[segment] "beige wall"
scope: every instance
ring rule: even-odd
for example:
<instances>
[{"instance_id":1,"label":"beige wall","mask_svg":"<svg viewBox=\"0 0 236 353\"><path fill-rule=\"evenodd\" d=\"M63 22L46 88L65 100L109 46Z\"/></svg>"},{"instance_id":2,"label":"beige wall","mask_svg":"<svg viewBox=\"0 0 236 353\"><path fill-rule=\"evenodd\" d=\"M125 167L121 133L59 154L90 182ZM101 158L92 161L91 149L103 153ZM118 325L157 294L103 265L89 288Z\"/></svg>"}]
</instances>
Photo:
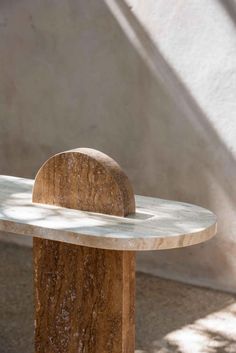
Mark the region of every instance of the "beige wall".
<instances>
[{"instance_id":1,"label":"beige wall","mask_svg":"<svg viewBox=\"0 0 236 353\"><path fill-rule=\"evenodd\" d=\"M0 2L0 173L29 177L33 177L42 163L53 153L75 147L85 146L99 149L112 156L120 163L132 180L136 193L196 203L214 211L219 216L219 235L207 243L186 249L142 254L138 259L139 269L163 276L222 289L236 291L236 282L232 280L236 276L235 204L236 196L235 177L236 173L235 156L236 145L235 108L236 97L235 74L236 52L235 25L227 13L231 1L225 1L224 6L216 1L185 1L91 0L63 0L59 1L45 0L5 0Z\"/></svg>"}]
</instances>

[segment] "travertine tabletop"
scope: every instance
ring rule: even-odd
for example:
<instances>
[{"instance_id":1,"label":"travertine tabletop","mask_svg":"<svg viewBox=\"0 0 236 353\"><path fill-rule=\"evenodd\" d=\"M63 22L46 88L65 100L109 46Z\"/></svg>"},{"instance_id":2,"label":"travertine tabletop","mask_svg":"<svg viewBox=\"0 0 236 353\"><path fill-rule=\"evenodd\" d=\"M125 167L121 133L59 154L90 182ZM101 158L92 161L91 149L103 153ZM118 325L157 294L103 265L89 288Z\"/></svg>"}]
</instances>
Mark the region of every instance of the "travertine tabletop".
<instances>
[{"instance_id":1,"label":"travertine tabletop","mask_svg":"<svg viewBox=\"0 0 236 353\"><path fill-rule=\"evenodd\" d=\"M136 213L127 217L119 217L52 206L32 203L32 188L35 180L7 176L0 176L0 230L13 233L60 241L62 242L97 248L119 250L135 250L139 251L178 248L196 244L210 239L216 232L216 216L208 210L198 206L185 203L148 197L136 196Z\"/></svg>"}]
</instances>

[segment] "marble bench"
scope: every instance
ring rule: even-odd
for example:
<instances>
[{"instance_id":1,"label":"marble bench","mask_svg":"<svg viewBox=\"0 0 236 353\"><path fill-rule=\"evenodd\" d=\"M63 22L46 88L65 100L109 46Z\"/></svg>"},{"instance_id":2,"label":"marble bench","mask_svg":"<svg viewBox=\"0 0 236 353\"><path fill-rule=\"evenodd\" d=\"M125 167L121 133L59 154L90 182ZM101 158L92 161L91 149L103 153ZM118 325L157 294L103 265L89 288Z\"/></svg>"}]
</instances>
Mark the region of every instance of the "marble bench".
<instances>
[{"instance_id":1,"label":"marble bench","mask_svg":"<svg viewBox=\"0 0 236 353\"><path fill-rule=\"evenodd\" d=\"M103 153L89 149L77 149L57 154L49 159L40 169L34 180L0 175L0 231L9 232L33 237L34 278L35 284L35 353L134 353L135 329L135 251L142 251L179 248L196 244L207 240L216 234L216 216L208 210L198 206L180 202L141 196L135 196L129 180L117 163Z\"/></svg>"}]
</instances>

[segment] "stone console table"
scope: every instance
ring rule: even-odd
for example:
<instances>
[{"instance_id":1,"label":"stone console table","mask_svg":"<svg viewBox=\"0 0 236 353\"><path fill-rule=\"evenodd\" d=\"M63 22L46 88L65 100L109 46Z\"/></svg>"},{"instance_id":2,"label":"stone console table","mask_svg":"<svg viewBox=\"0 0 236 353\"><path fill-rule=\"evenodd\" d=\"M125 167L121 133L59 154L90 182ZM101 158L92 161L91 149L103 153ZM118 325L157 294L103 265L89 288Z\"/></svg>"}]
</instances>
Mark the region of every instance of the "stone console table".
<instances>
[{"instance_id":1,"label":"stone console table","mask_svg":"<svg viewBox=\"0 0 236 353\"><path fill-rule=\"evenodd\" d=\"M210 239L216 232L216 217L212 212L200 207L184 203L134 195L129 180L117 163L103 153L89 149L78 149L58 154L49 159L40 169L35 180L6 176L0 176L0 230L34 237L33 248L35 288L35 353L134 353L135 329L135 252L140 251L178 248L196 244Z\"/></svg>"}]
</instances>

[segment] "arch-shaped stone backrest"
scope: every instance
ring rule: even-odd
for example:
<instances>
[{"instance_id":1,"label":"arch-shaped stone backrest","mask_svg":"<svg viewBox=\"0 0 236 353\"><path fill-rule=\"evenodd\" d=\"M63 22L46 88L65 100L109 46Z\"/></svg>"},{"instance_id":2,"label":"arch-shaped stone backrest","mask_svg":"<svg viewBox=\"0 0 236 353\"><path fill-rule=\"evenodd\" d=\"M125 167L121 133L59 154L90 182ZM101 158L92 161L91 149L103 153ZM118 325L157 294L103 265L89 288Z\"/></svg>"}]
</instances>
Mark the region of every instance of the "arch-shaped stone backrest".
<instances>
[{"instance_id":1,"label":"arch-shaped stone backrest","mask_svg":"<svg viewBox=\"0 0 236 353\"><path fill-rule=\"evenodd\" d=\"M105 154L96 150L85 148L81 148L55 154L45 162L39 170L36 176L33 191L33 202L38 203L49 204L69 208L120 216L125 216L135 212L135 202L133 188L127 176L116 162L111 158Z\"/></svg>"}]
</instances>

